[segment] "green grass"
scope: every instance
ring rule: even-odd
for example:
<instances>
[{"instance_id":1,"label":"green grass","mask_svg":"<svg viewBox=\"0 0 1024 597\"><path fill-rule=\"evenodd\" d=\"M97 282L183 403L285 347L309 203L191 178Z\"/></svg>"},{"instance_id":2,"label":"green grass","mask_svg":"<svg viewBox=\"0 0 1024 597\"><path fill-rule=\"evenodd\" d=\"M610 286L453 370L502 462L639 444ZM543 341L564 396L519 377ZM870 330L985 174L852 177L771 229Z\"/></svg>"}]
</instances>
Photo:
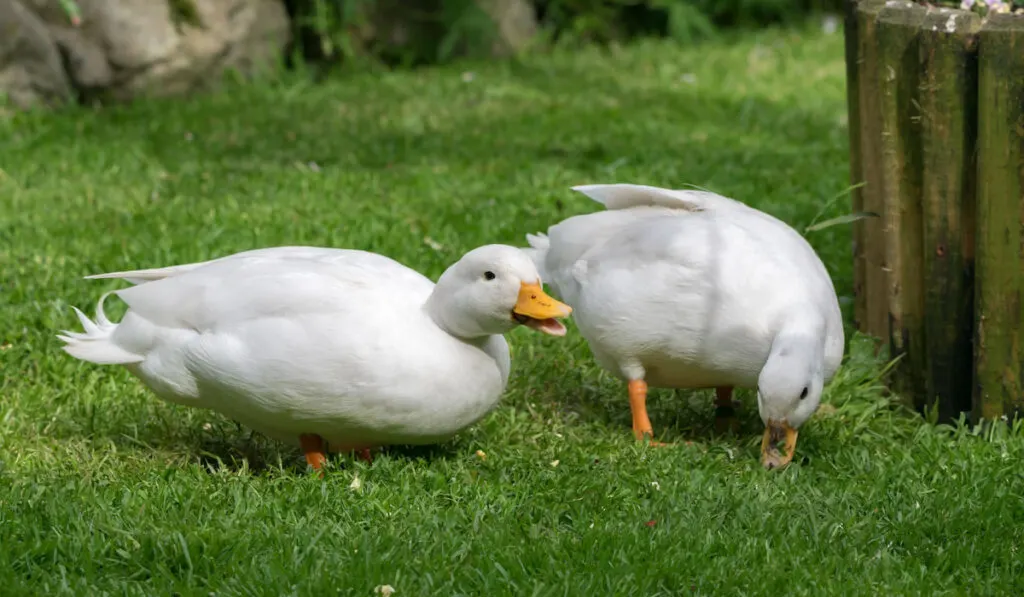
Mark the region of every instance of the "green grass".
<instances>
[{"instance_id":1,"label":"green grass","mask_svg":"<svg viewBox=\"0 0 1024 597\"><path fill-rule=\"evenodd\" d=\"M826 405L802 432L794 465L768 473L757 462L761 427L748 392L739 437L714 437L709 394L653 391L649 407L658 437L679 444L659 450L632 442L625 387L597 368L573 326L563 340L513 331L514 374L504 404L475 428L438 447L388 450L369 465L337 457L324 481L310 475L299 453L255 436L213 413L164 405L121 369L79 363L60 351L55 332L76 325L71 304L91 312L100 292L117 284L80 279L89 273L190 262L261 246L300 244L358 247L388 254L433 277L473 246L494 242L524 244L523 235L597 206L567 189L573 184L618 181L709 187L778 215L798 228L847 212L848 172L841 36L790 29L690 49L650 42L612 51L591 50L500 65L466 64L411 73L350 75L313 86L293 77L189 101L151 101L108 110L7 116L0 121L0 356L3 374L0 414L0 591L5 595L373 595L374 586L392 584L397 595L1011 595L1024 593L1023 432L995 426L990 434L932 426L895 408L876 382L883 366L856 337L845 365L826 392ZM808 234L846 298L851 294L850 231L843 225Z\"/></svg>"}]
</instances>

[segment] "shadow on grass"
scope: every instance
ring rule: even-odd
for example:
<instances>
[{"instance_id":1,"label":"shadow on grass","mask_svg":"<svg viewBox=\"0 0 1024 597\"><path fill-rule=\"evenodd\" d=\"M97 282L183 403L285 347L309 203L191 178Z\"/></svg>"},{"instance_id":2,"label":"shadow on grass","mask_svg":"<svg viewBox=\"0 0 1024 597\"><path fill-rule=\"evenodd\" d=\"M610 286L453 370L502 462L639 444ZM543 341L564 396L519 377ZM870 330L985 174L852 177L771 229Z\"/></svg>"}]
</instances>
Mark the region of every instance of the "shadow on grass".
<instances>
[{"instance_id":1,"label":"shadow on grass","mask_svg":"<svg viewBox=\"0 0 1024 597\"><path fill-rule=\"evenodd\" d=\"M264 474L274 470L282 470L289 474L304 474L310 470L300 450L279 444L253 431L233 439L221 439L205 438L189 446L184 446L186 452L180 451L183 446L177 445L178 454L193 460L205 469L219 469L237 472L247 470L257 474ZM374 461L384 455L391 460L418 461L446 460L457 455L455 442L450 441L440 444L423 446L401 445L384 446L373 450ZM349 468L357 457L357 453L328 453L328 468L339 469Z\"/></svg>"},{"instance_id":2,"label":"shadow on grass","mask_svg":"<svg viewBox=\"0 0 1024 597\"><path fill-rule=\"evenodd\" d=\"M556 425L576 422L595 423L608 433L632 439L632 418L626 383L598 366L573 320L567 322L568 331L564 338L532 338L526 334L514 334L511 339L513 355L518 355L507 403L520 410L533 412ZM757 408L755 395L752 390L738 389L733 392L735 427L723 432L716 429L715 390L674 389L649 387L647 406L656 441L671 443L747 442L752 437L760 437L763 427ZM557 374L552 374L552 363L557 363Z\"/></svg>"},{"instance_id":3,"label":"shadow on grass","mask_svg":"<svg viewBox=\"0 0 1024 597\"><path fill-rule=\"evenodd\" d=\"M126 435L122 429L107 427L88 435L99 444L113 443L118 449L140 453L161 453L170 455L174 458L198 464L208 470L225 470L237 473L246 470L258 475L280 470L293 474L303 474L309 470L301 450L269 438L232 420L213 414L214 421L197 427L187 420L178 422L172 431L161 425L148 425L137 429L134 436ZM418 446L414 445L397 445L383 446L373 450L374 460L384 455L393 460L445 460L458 454L458 440L450 440L439 444ZM327 456L330 468L346 468L358 457L357 453L345 453L329 452ZM81 432L56 430L55 437L78 437Z\"/></svg>"},{"instance_id":4,"label":"shadow on grass","mask_svg":"<svg viewBox=\"0 0 1024 597\"><path fill-rule=\"evenodd\" d=\"M654 430L655 440L667 443L734 441L739 444L744 443L752 436L759 436L763 431L763 424L758 415L756 405L745 392L734 395L735 409L735 427L725 431L716 428L713 390L678 390L658 388L650 388L647 402L648 414ZM597 422L616 432L632 437L632 419L625 384L616 392L587 390L568 399L564 396L549 398L560 410L573 413L581 419L590 422Z\"/></svg>"}]
</instances>

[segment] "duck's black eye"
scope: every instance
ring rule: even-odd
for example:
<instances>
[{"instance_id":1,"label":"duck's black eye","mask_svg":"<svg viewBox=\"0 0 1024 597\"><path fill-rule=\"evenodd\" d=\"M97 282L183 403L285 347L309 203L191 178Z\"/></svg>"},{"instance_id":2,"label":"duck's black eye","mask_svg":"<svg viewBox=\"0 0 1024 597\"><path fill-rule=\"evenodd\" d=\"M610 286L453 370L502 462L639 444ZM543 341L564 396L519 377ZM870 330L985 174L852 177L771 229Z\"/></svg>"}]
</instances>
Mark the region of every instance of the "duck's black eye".
<instances>
[{"instance_id":1,"label":"duck's black eye","mask_svg":"<svg viewBox=\"0 0 1024 597\"><path fill-rule=\"evenodd\" d=\"M485 280L492 280L496 278L496 276L493 272L489 271L485 271L484 276Z\"/></svg>"},{"instance_id":2,"label":"duck's black eye","mask_svg":"<svg viewBox=\"0 0 1024 597\"><path fill-rule=\"evenodd\" d=\"M808 394L808 388L804 387L800 395L801 400L806 398Z\"/></svg>"}]
</instances>

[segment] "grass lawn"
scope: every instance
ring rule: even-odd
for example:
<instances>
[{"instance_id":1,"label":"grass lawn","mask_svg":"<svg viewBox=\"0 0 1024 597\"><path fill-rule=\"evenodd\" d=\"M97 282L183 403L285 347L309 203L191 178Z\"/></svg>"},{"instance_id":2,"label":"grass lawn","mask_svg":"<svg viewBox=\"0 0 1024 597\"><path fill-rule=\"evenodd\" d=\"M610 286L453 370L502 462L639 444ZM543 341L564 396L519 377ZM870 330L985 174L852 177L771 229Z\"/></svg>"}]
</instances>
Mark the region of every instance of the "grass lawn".
<instances>
[{"instance_id":1,"label":"grass lawn","mask_svg":"<svg viewBox=\"0 0 1024 597\"><path fill-rule=\"evenodd\" d=\"M377 585L392 585L397 595L1024 595L1024 431L999 428L988 434L932 426L895 408L876 383L883 366L858 337L825 397L826 404L802 431L794 465L768 473L758 463L761 424L748 391L739 437L715 437L710 394L652 390L649 406L657 437L677 445L653 449L633 442L625 386L597 368L573 326L562 340L519 329L510 334L515 365L507 397L494 413L444 446L388 449L369 465L336 456L324 481L307 472L301 453L257 437L216 414L162 404L122 369L83 364L60 352L57 331L77 326L71 304L92 313L97 297L119 283L81 280L85 274L190 262L263 246L300 243L382 251L434 278L467 249L493 241L524 245L524 234L598 206L568 190L573 184L624 181L670 186L697 184L749 202L797 226L846 213L848 180L842 35L788 29L690 49L650 42L612 51L587 50L502 65L466 64L417 72L351 75L313 86L295 77L188 101L154 101L108 110L0 117L0 367L0 592L4 595L373 595ZM807 234L831 270L848 312L851 289L850 230L842 226Z\"/></svg>"}]
</instances>

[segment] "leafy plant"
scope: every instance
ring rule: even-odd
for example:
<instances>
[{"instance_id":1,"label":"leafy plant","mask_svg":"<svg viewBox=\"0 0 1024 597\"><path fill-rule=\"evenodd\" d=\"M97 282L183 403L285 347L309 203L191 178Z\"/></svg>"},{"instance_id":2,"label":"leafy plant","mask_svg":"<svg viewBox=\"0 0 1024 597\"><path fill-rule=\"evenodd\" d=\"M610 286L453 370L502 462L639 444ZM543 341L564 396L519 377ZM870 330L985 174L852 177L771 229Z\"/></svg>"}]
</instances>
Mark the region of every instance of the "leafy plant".
<instances>
[{"instance_id":1,"label":"leafy plant","mask_svg":"<svg viewBox=\"0 0 1024 597\"><path fill-rule=\"evenodd\" d=\"M171 14L171 18L177 28L186 25L196 27L204 27L194 0L168 0Z\"/></svg>"},{"instance_id":2,"label":"leafy plant","mask_svg":"<svg viewBox=\"0 0 1024 597\"><path fill-rule=\"evenodd\" d=\"M294 37L299 45L299 53L304 58L316 61L334 61L354 58L357 54L359 33L368 26L368 14L376 2L372 0L287 0L285 4L290 15Z\"/></svg>"},{"instance_id":3,"label":"leafy plant","mask_svg":"<svg viewBox=\"0 0 1024 597\"><path fill-rule=\"evenodd\" d=\"M390 64L412 64L445 62L457 55L482 53L492 46L496 33L495 25L476 0L422 0L414 2L398 0L288 0L286 4L292 19L294 35L299 45L301 58L317 62L349 62L357 60L371 59Z\"/></svg>"},{"instance_id":4,"label":"leafy plant","mask_svg":"<svg viewBox=\"0 0 1024 597\"><path fill-rule=\"evenodd\" d=\"M58 0L61 8L67 16L71 24L76 27L81 24L81 12L80 8L75 0Z\"/></svg>"},{"instance_id":5,"label":"leafy plant","mask_svg":"<svg viewBox=\"0 0 1024 597\"><path fill-rule=\"evenodd\" d=\"M348 62L367 58L389 64L415 64L445 62L457 56L486 54L495 42L498 28L477 0L285 0L291 15L300 58L316 62ZM714 37L721 29L740 26L749 27L794 21L811 13L841 8L841 0L533 0L532 4L540 24L552 40L561 43L608 43L640 36L670 37L684 44Z\"/></svg>"},{"instance_id":6,"label":"leafy plant","mask_svg":"<svg viewBox=\"0 0 1024 597\"><path fill-rule=\"evenodd\" d=\"M736 26L752 26L793 21L814 12L841 10L842 0L540 0L535 2L541 22L558 38L567 36L578 40L603 42L641 35L667 36L685 43L712 37L721 29Z\"/></svg>"}]
</instances>

